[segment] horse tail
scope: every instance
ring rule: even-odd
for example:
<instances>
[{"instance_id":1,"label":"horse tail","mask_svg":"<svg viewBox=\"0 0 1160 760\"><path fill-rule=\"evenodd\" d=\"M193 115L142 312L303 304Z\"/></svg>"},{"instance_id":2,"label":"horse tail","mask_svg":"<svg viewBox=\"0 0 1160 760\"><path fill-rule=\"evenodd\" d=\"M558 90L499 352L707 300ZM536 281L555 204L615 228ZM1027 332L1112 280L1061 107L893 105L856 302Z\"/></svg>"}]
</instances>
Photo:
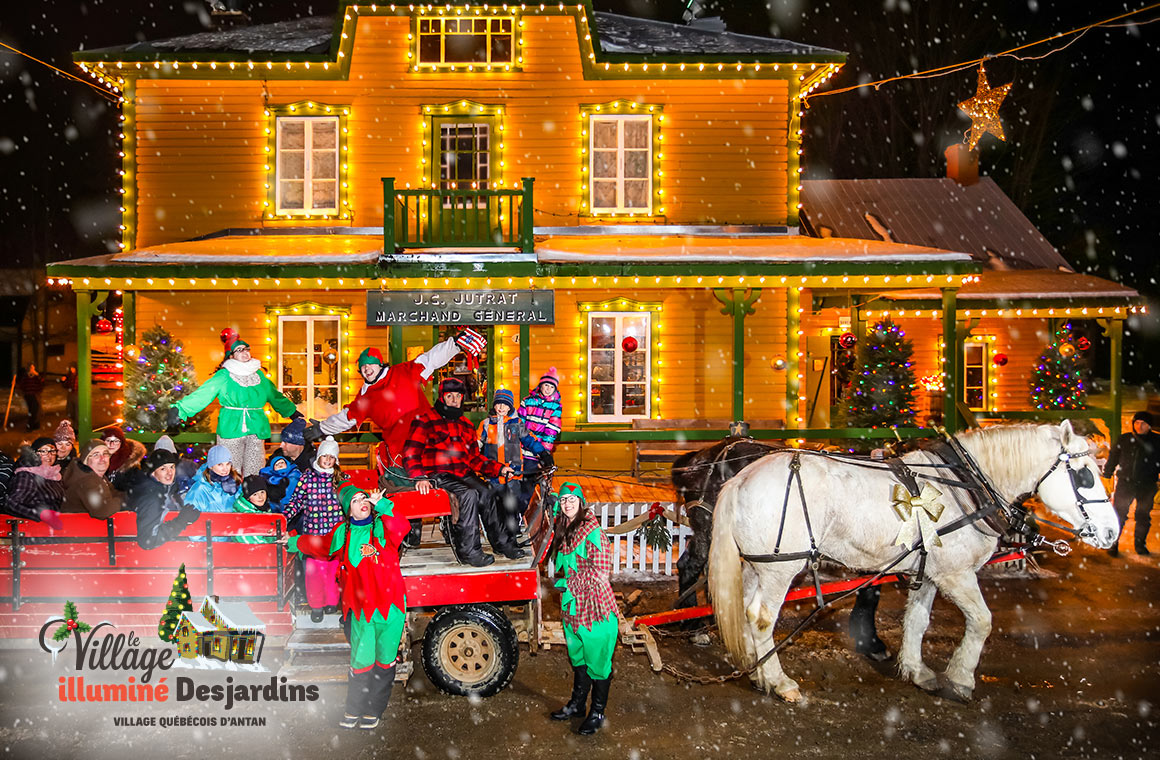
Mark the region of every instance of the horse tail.
<instances>
[{"instance_id":1,"label":"horse tail","mask_svg":"<svg viewBox=\"0 0 1160 760\"><path fill-rule=\"evenodd\" d=\"M719 632L735 666L739 668L748 667L751 656L744 634L746 621L742 577L742 563L734 532L734 520L737 506L739 489L735 481L725 485L720 494L713 517L714 524L709 556L708 580L709 592Z\"/></svg>"}]
</instances>

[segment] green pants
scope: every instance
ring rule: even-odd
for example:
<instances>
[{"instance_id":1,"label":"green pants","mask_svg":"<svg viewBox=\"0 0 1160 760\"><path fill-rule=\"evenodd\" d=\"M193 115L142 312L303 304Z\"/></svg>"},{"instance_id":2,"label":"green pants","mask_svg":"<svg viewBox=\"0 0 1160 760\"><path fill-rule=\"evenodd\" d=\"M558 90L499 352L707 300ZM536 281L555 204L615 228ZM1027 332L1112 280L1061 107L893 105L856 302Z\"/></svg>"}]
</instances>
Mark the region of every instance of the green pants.
<instances>
[{"instance_id":1,"label":"green pants","mask_svg":"<svg viewBox=\"0 0 1160 760\"><path fill-rule=\"evenodd\" d=\"M357 618L352 614L346 618L351 651L351 668L353 672L360 673L370 670L376 666L389 667L393 665L400 647L405 620L405 614L392 605L386 618L377 609L369 621L364 619L360 612Z\"/></svg>"},{"instance_id":2,"label":"green pants","mask_svg":"<svg viewBox=\"0 0 1160 760\"><path fill-rule=\"evenodd\" d=\"M563 626L567 649L571 663L574 667L587 666L590 677L595 680L602 680L610 677L612 668L612 660L619 629L617 615L611 614L604 619L593 624L590 629L581 626L574 629L568 625Z\"/></svg>"}]
</instances>

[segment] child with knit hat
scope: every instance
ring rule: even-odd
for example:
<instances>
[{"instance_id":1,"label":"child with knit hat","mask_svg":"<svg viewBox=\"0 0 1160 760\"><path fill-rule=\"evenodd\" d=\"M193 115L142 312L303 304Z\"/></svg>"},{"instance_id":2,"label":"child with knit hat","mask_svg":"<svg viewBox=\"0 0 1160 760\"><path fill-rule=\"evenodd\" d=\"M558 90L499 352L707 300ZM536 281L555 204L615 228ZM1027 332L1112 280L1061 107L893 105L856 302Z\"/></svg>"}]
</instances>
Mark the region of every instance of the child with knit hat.
<instances>
[{"instance_id":1,"label":"child with knit hat","mask_svg":"<svg viewBox=\"0 0 1160 760\"><path fill-rule=\"evenodd\" d=\"M265 480L259 475L252 475L243 479L240 490L233 504L233 511L239 513L266 513L270 511L267 496L267 486ZM275 538L255 535L235 536L236 542L253 544L274 542Z\"/></svg>"},{"instance_id":2,"label":"child with knit hat","mask_svg":"<svg viewBox=\"0 0 1160 760\"><path fill-rule=\"evenodd\" d=\"M207 460L195 473L192 484L184 497L184 503L203 512L231 512L241 484L242 478L233 465L230 450L226 446L219 444L210 448L207 454Z\"/></svg>"},{"instance_id":3,"label":"child with knit hat","mask_svg":"<svg viewBox=\"0 0 1160 760\"><path fill-rule=\"evenodd\" d=\"M329 436L319 444L314 463L299 478L294 491L284 506L283 512L288 524L300 514L304 516L302 531L306 536L326 536L343 521L343 511L337 495L337 488L347 479L338 465L339 446L333 437ZM321 622L324 615L338 612L339 590L336 579L339 563L336 559L307 557L304 562L306 596L312 622Z\"/></svg>"},{"instance_id":4,"label":"child with knit hat","mask_svg":"<svg viewBox=\"0 0 1160 760\"><path fill-rule=\"evenodd\" d=\"M340 565L342 578L342 610L347 637L351 646L351 660L345 711L339 725L345 728L376 729L389 700L395 676L395 668L404 629L406 605L403 579L399 566L400 545L410 529L409 521L392 515L393 504L377 491L368 494L348 484L339 491L339 499L346 517L326 535L294 536L283 539L290 551L306 555L313 561L332 561Z\"/></svg>"},{"instance_id":5,"label":"child with knit hat","mask_svg":"<svg viewBox=\"0 0 1160 760\"><path fill-rule=\"evenodd\" d=\"M63 473L76 456L77 439L71 422L67 419L61 421L54 434L53 438L57 452L57 463Z\"/></svg>"},{"instance_id":6,"label":"child with knit hat","mask_svg":"<svg viewBox=\"0 0 1160 760\"><path fill-rule=\"evenodd\" d=\"M552 458L545 446L527 430L524 422L515 412L514 396L510 390L501 388L494 393L490 416L481 421L478 427L478 439L481 451L485 457L510 466L517 475L523 475L525 462L523 452L527 451L536 456L536 470L552 466ZM500 516L508 522L509 531L518 535L519 516L525 503L521 491L515 483L501 484L498 478L492 478L491 482L503 509Z\"/></svg>"},{"instance_id":7,"label":"child with knit hat","mask_svg":"<svg viewBox=\"0 0 1160 760\"><path fill-rule=\"evenodd\" d=\"M554 451L561 431L562 417L562 408L561 395L558 388L559 380L556 367L551 366L540 378L537 384L522 401L518 410L518 416L524 423L530 435L542 444L543 448L550 454ZM526 446L523 453L525 469L538 469L537 454ZM525 481L523 485L525 502L530 499L533 484Z\"/></svg>"}]
</instances>

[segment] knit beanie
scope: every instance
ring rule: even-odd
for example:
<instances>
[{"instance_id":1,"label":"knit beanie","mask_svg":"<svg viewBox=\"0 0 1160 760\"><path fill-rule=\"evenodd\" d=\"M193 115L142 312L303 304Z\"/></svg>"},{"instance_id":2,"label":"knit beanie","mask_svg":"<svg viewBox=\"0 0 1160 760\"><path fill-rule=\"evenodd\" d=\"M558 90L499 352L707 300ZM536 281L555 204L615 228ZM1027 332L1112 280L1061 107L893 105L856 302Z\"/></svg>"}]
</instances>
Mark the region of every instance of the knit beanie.
<instances>
[{"instance_id":1,"label":"knit beanie","mask_svg":"<svg viewBox=\"0 0 1160 760\"><path fill-rule=\"evenodd\" d=\"M102 439L92 439L82 447L78 456L78 461L88 466L87 460L92 453L98 448L108 448Z\"/></svg>"},{"instance_id":2,"label":"knit beanie","mask_svg":"<svg viewBox=\"0 0 1160 760\"><path fill-rule=\"evenodd\" d=\"M304 418L298 418L293 420L282 429L281 436L282 443L288 443L292 445L305 445L305 440L304 435L307 425Z\"/></svg>"},{"instance_id":3,"label":"knit beanie","mask_svg":"<svg viewBox=\"0 0 1160 760\"><path fill-rule=\"evenodd\" d=\"M1154 420L1153 416L1150 412L1141 410L1135 413L1132 419L1133 423L1137 421L1142 421L1150 426L1154 426Z\"/></svg>"},{"instance_id":4,"label":"knit beanie","mask_svg":"<svg viewBox=\"0 0 1160 760\"><path fill-rule=\"evenodd\" d=\"M66 419L61 421L56 430L53 437L55 442L65 442L76 443L77 438L70 421Z\"/></svg>"},{"instance_id":5,"label":"knit beanie","mask_svg":"<svg viewBox=\"0 0 1160 760\"><path fill-rule=\"evenodd\" d=\"M494 410L495 406L502 403L507 405L511 411L515 409L514 396L511 390L505 389L498 389L494 395L492 403L492 409Z\"/></svg>"},{"instance_id":6,"label":"knit beanie","mask_svg":"<svg viewBox=\"0 0 1160 760\"><path fill-rule=\"evenodd\" d=\"M206 464L207 468L213 468L219 464L232 462L232 458L229 449L221 444L213 446L208 452Z\"/></svg>"},{"instance_id":7,"label":"knit beanie","mask_svg":"<svg viewBox=\"0 0 1160 760\"><path fill-rule=\"evenodd\" d=\"M267 490L267 484L263 477L259 475L250 475L243 480L242 487L243 496L248 500L257 492Z\"/></svg>"},{"instance_id":8,"label":"knit beanie","mask_svg":"<svg viewBox=\"0 0 1160 760\"><path fill-rule=\"evenodd\" d=\"M365 494L365 492L357 488L349 480L339 488L337 495L344 514L349 515L351 504L355 496L361 493Z\"/></svg>"},{"instance_id":9,"label":"knit beanie","mask_svg":"<svg viewBox=\"0 0 1160 760\"><path fill-rule=\"evenodd\" d=\"M369 365L385 365L385 361L379 349L372 347L368 347L361 352L358 358L358 366L360 369L364 366Z\"/></svg>"},{"instance_id":10,"label":"knit beanie","mask_svg":"<svg viewBox=\"0 0 1160 760\"><path fill-rule=\"evenodd\" d=\"M176 453L163 449L155 448L144 460L142 466L146 474L151 474L156 470L161 467L168 464L175 464L179 461Z\"/></svg>"},{"instance_id":11,"label":"knit beanie","mask_svg":"<svg viewBox=\"0 0 1160 760\"><path fill-rule=\"evenodd\" d=\"M32 449L36 451L45 446L51 447L55 450L55 443L52 438L44 437L39 437L32 442Z\"/></svg>"},{"instance_id":12,"label":"knit beanie","mask_svg":"<svg viewBox=\"0 0 1160 760\"><path fill-rule=\"evenodd\" d=\"M170 436L166 435L163 435L158 438L154 444L154 450L162 450L177 454L177 450L174 442Z\"/></svg>"},{"instance_id":13,"label":"knit beanie","mask_svg":"<svg viewBox=\"0 0 1160 760\"><path fill-rule=\"evenodd\" d=\"M235 338L228 346L226 352L227 357L232 357L235 351L240 348L250 348L250 344L239 338Z\"/></svg>"},{"instance_id":14,"label":"knit beanie","mask_svg":"<svg viewBox=\"0 0 1160 760\"><path fill-rule=\"evenodd\" d=\"M557 370L555 366L550 366L546 372L541 376L537 384L537 388L544 383L549 383L558 389L559 382Z\"/></svg>"},{"instance_id":15,"label":"knit beanie","mask_svg":"<svg viewBox=\"0 0 1160 760\"><path fill-rule=\"evenodd\" d=\"M328 436L318 445L316 457L316 461L323 456L328 455L332 456L337 460L339 456L339 449L338 444L332 436Z\"/></svg>"}]
</instances>

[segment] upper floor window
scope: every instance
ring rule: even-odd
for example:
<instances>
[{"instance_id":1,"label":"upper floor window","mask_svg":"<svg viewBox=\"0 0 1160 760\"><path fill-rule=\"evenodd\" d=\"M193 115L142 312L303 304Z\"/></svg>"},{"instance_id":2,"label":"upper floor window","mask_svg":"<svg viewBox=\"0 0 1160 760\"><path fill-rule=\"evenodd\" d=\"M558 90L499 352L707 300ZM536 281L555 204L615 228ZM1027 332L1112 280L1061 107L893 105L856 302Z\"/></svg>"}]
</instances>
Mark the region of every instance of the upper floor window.
<instances>
[{"instance_id":1,"label":"upper floor window","mask_svg":"<svg viewBox=\"0 0 1160 760\"><path fill-rule=\"evenodd\" d=\"M418 20L418 62L420 66L451 67L458 65L503 66L509 69L516 60L516 22L514 17L469 18L425 17Z\"/></svg>"},{"instance_id":2,"label":"upper floor window","mask_svg":"<svg viewBox=\"0 0 1160 760\"><path fill-rule=\"evenodd\" d=\"M348 218L349 214L346 174L348 165L346 127L347 108L309 102L267 108L270 140L267 150L267 218L312 216Z\"/></svg>"},{"instance_id":3,"label":"upper floor window","mask_svg":"<svg viewBox=\"0 0 1160 760\"><path fill-rule=\"evenodd\" d=\"M488 189L491 173L491 124L486 121L446 121L438 118L439 141L440 189Z\"/></svg>"},{"instance_id":4,"label":"upper floor window","mask_svg":"<svg viewBox=\"0 0 1160 760\"><path fill-rule=\"evenodd\" d=\"M583 107L582 111L585 163L583 167L584 180L582 184L584 193L581 203L582 213L630 216L646 216L663 215L662 190L659 186L661 150L660 122L663 118L657 106L640 104L629 101L617 101L613 103Z\"/></svg>"}]
</instances>

